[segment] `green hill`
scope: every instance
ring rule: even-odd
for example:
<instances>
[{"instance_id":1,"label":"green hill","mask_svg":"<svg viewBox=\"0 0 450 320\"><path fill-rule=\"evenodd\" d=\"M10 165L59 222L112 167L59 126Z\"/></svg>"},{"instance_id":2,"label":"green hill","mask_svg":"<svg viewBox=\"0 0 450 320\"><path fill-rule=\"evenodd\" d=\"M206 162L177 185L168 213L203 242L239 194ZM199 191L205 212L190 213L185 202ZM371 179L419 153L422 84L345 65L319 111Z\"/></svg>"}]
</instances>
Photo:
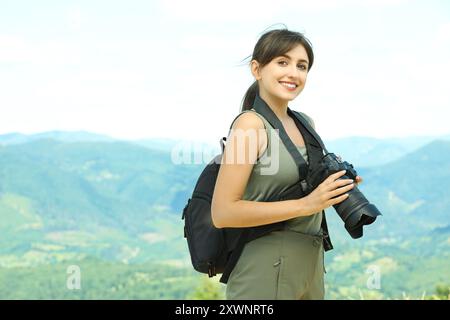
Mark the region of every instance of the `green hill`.
<instances>
[{"instance_id":1,"label":"green hill","mask_svg":"<svg viewBox=\"0 0 450 320\"><path fill-rule=\"evenodd\" d=\"M190 265L187 247L182 230L181 212L204 165L175 165L168 150L121 141L72 142L49 139L43 139L0 146L0 298L95 298L181 298L190 296L199 278ZM355 169L365 179L359 190L384 213L374 224L365 227L363 239L354 240L348 235L334 209L326 209L335 249L326 254L328 298L353 298L361 292L377 297L398 297L403 291L414 296L419 296L425 291L432 294L436 285L450 283L448 250L450 245L449 220L450 203L446 194L450 187L450 141L434 141L385 165ZM101 280L92 284L87 275L83 293L74 295L57 286L52 277L65 279L67 264L85 264L89 274L101 273ZM381 289L371 290L367 288L367 271L372 266L378 266L382 275ZM163 279L172 277L159 272L156 262L171 268L169 273L177 274L185 280L170 288ZM143 285L125 285L135 283L142 272L157 275L159 280L150 290ZM120 282L125 291L115 294L107 291Z\"/></svg>"}]
</instances>

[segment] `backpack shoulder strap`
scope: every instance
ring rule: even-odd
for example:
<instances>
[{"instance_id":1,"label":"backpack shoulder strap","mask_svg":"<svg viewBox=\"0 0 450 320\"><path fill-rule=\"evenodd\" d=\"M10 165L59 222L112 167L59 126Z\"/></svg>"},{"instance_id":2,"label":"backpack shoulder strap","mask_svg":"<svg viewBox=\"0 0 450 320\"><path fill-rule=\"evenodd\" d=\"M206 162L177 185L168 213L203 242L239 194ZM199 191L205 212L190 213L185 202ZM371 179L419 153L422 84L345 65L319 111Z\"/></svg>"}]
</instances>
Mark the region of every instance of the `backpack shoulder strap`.
<instances>
[{"instance_id":1,"label":"backpack shoulder strap","mask_svg":"<svg viewBox=\"0 0 450 320\"><path fill-rule=\"evenodd\" d=\"M300 114L304 118L307 120L311 127L315 130L315 124L312 118L303 112L299 111L291 110L292 112Z\"/></svg>"},{"instance_id":2,"label":"backpack shoulder strap","mask_svg":"<svg viewBox=\"0 0 450 320\"><path fill-rule=\"evenodd\" d=\"M308 168L307 164L294 144L289 137L282 124L271 108L267 104L258 94L256 94L254 104L254 108L257 112L263 116L272 127L278 131L279 137L291 156L294 160L297 165L299 172L299 176L302 181L307 177Z\"/></svg>"},{"instance_id":3,"label":"backpack shoulder strap","mask_svg":"<svg viewBox=\"0 0 450 320\"><path fill-rule=\"evenodd\" d=\"M322 216L321 227L323 234L323 239L324 251L328 251L333 249L333 245L330 238L327 224L325 210L322 210Z\"/></svg>"},{"instance_id":4,"label":"backpack shoulder strap","mask_svg":"<svg viewBox=\"0 0 450 320\"><path fill-rule=\"evenodd\" d=\"M317 140L324 151L324 152L328 153L323 142L320 137L316 132L314 123L312 119L304 113L288 109L290 110L295 117L296 120L302 122L304 126L313 136ZM324 251L328 251L333 249L333 245L330 238L326 219L326 215L324 210L322 210L322 216L321 227L323 234L323 239Z\"/></svg>"},{"instance_id":5,"label":"backpack shoulder strap","mask_svg":"<svg viewBox=\"0 0 450 320\"><path fill-rule=\"evenodd\" d=\"M294 116L294 122L299 121L297 122L301 122L311 135L315 138L322 148L324 150L325 154L328 153L328 152L322 140L318 134L317 133L314 127L314 123L310 117L305 114L301 112L295 111L288 108L288 113L289 113Z\"/></svg>"}]
</instances>

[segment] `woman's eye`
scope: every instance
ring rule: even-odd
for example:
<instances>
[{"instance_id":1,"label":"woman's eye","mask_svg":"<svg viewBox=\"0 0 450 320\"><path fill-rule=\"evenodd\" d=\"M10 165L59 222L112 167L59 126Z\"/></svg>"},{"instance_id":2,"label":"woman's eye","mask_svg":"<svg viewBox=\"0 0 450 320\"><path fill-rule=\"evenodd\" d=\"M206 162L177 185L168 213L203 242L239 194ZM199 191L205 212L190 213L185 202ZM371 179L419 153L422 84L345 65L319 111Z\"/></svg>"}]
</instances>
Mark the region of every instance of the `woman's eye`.
<instances>
[{"instance_id":1,"label":"woman's eye","mask_svg":"<svg viewBox=\"0 0 450 320\"><path fill-rule=\"evenodd\" d=\"M307 70L307 66L303 64L299 65L297 67L302 70ZM280 65L284 65L282 66L289 64L285 61L279 61L278 64Z\"/></svg>"}]
</instances>

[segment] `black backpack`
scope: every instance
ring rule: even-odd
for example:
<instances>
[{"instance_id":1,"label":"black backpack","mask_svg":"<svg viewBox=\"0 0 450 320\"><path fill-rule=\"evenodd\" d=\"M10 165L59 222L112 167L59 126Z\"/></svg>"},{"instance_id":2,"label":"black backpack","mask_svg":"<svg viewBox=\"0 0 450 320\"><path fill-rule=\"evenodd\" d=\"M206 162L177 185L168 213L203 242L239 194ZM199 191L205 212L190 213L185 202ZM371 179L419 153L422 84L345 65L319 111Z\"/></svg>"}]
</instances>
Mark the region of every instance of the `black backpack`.
<instances>
[{"instance_id":1,"label":"black backpack","mask_svg":"<svg viewBox=\"0 0 450 320\"><path fill-rule=\"evenodd\" d=\"M266 225L244 228L217 228L212 224L211 209L211 203L223 153L225 137L220 140L222 150L222 154L216 155L200 174L192 194L183 210L182 218L184 222L184 235L187 240L193 268L199 272L208 274L210 278L222 272L221 282L226 283L230 274L238 260L246 243L274 231L284 229L284 221ZM281 123L271 109L257 94L254 104L254 110L263 116L275 129L279 129L279 136L298 166L301 179L281 194L272 195L264 201L276 201L297 199L306 195L305 179L308 169L306 162L288 136ZM311 165L318 160L326 150L320 138L308 122L300 113L287 109L302 134L309 156ZM322 230L324 247L325 251L331 250L333 247L329 237L324 211L322 211Z\"/></svg>"}]
</instances>

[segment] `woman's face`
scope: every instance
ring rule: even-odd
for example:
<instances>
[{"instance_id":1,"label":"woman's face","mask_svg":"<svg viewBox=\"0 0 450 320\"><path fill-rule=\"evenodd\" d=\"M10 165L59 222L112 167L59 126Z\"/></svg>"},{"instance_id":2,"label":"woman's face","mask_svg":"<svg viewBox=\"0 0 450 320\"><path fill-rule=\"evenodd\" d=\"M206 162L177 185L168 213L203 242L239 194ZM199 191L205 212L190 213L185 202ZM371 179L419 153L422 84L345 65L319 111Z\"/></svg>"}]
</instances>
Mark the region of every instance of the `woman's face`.
<instances>
[{"instance_id":1,"label":"woman's face","mask_svg":"<svg viewBox=\"0 0 450 320\"><path fill-rule=\"evenodd\" d=\"M269 63L262 68L258 68L258 63L252 62L252 73L259 82L260 94L274 100L289 101L293 100L300 94L304 87L306 81L308 70L308 56L304 47L300 44L281 56L276 57Z\"/></svg>"}]
</instances>

